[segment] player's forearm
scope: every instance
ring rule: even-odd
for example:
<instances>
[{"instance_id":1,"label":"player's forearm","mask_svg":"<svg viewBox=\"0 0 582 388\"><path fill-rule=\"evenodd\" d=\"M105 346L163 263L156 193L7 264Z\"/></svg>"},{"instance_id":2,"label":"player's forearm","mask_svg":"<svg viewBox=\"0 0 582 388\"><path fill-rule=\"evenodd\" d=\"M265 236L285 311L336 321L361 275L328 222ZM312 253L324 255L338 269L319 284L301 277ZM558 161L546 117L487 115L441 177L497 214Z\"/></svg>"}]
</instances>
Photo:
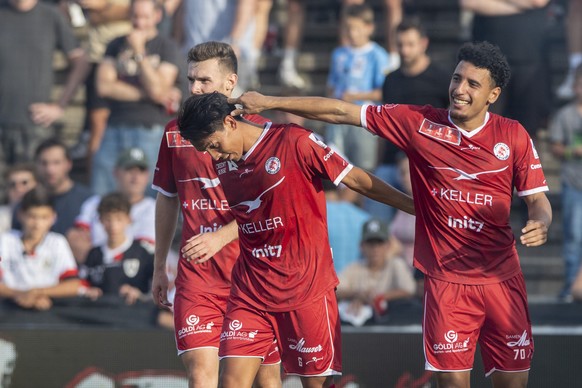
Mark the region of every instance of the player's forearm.
<instances>
[{"instance_id":1,"label":"player's forearm","mask_svg":"<svg viewBox=\"0 0 582 388\"><path fill-rule=\"evenodd\" d=\"M238 239L238 225L235 220L234 220L229 223L218 230L217 232L224 243L224 245L223 246L237 239Z\"/></svg>"},{"instance_id":2,"label":"player's forearm","mask_svg":"<svg viewBox=\"0 0 582 388\"><path fill-rule=\"evenodd\" d=\"M90 70L90 65L86 54L84 50L79 48L74 50L69 54L70 69L64 86L61 94L58 100L58 105L64 108L69 104L78 88L85 80Z\"/></svg>"},{"instance_id":3,"label":"player's forearm","mask_svg":"<svg viewBox=\"0 0 582 388\"><path fill-rule=\"evenodd\" d=\"M174 235L176 228L179 212L179 197L168 197L158 192L156 200L155 215L155 238L156 240L154 256L154 268L160 270L165 271L166 261Z\"/></svg>"},{"instance_id":4,"label":"player's forearm","mask_svg":"<svg viewBox=\"0 0 582 388\"><path fill-rule=\"evenodd\" d=\"M17 296L20 292L14 289L10 288L3 284L0 284L0 297L5 298L13 298Z\"/></svg>"},{"instance_id":5,"label":"player's forearm","mask_svg":"<svg viewBox=\"0 0 582 388\"><path fill-rule=\"evenodd\" d=\"M540 221L544 223L546 227L550 227L552 220L552 210L551 205L547 197L544 193L538 193L524 198L528 208L528 220L536 221Z\"/></svg>"},{"instance_id":6,"label":"player's forearm","mask_svg":"<svg viewBox=\"0 0 582 388\"><path fill-rule=\"evenodd\" d=\"M372 174L357 167L354 167L341 182L351 189L369 198L399 209L410 214L415 215L414 205L412 197L396 189L390 185L384 182Z\"/></svg>"},{"instance_id":7,"label":"player's forearm","mask_svg":"<svg viewBox=\"0 0 582 388\"><path fill-rule=\"evenodd\" d=\"M321 97L282 97L264 96L263 103L263 110L272 109L285 111L306 118L340 124L360 125L360 106L340 100Z\"/></svg>"}]
</instances>

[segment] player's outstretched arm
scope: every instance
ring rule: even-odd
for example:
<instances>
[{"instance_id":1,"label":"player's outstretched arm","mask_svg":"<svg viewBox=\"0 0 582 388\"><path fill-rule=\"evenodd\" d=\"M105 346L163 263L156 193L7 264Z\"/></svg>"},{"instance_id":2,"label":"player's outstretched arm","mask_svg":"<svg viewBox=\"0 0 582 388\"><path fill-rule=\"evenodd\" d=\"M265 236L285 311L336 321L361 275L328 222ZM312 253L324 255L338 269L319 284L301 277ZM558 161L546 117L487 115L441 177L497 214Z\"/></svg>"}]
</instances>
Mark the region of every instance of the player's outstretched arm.
<instances>
[{"instance_id":1,"label":"player's outstretched arm","mask_svg":"<svg viewBox=\"0 0 582 388\"><path fill-rule=\"evenodd\" d=\"M194 264L199 264L208 260L212 257L226 245L238 238L238 224L233 219L233 221L214 232L202 233L191 237L182 248L181 255L188 261L194 260Z\"/></svg>"},{"instance_id":2,"label":"player's outstretched arm","mask_svg":"<svg viewBox=\"0 0 582 388\"><path fill-rule=\"evenodd\" d=\"M521 229L522 234L520 237L520 242L528 247L534 247L544 244L547 240L548 229L552 221L552 211L550 203L544 192L527 196L523 198L527 205L528 209L528 220L524 228Z\"/></svg>"},{"instance_id":3,"label":"player's outstretched arm","mask_svg":"<svg viewBox=\"0 0 582 388\"><path fill-rule=\"evenodd\" d=\"M171 197L158 193L156 198L155 219L155 241L156 239L154 258L154 270L152 282L152 296L156 304L160 307L169 310L172 304L168 300L168 287L169 281L166 269L166 265L167 257L175 231L178 218L180 202L177 196Z\"/></svg>"},{"instance_id":4,"label":"player's outstretched arm","mask_svg":"<svg viewBox=\"0 0 582 388\"><path fill-rule=\"evenodd\" d=\"M237 98L228 98L229 104L238 104L242 105L242 109L237 109L230 113L234 116L242 114L254 114L273 109L288 112L305 118L340 124L345 124L361 126L360 117L361 106L339 100L321 97L284 97L266 96L256 92L247 92Z\"/></svg>"},{"instance_id":5,"label":"player's outstretched arm","mask_svg":"<svg viewBox=\"0 0 582 388\"><path fill-rule=\"evenodd\" d=\"M342 182L351 189L376 201L381 202L399 209L415 216L414 204L412 197L396 189L370 173L358 167L354 167L344 178Z\"/></svg>"}]
</instances>

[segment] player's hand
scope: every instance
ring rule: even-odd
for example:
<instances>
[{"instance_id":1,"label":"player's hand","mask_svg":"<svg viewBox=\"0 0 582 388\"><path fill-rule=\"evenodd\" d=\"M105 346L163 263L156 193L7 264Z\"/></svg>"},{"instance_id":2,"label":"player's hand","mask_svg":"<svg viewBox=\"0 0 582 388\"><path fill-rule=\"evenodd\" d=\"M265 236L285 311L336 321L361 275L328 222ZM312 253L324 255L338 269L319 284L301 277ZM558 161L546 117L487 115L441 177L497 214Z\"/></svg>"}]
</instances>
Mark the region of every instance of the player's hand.
<instances>
[{"instance_id":1,"label":"player's hand","mask_svg":"<svg viewBox=\"0 0 582 388\"><path fill-rule=\"evenodd\" d=\"M140 30L133 30L127 35L126 40L128 44L132 49L136 53L145 53L145 49L147 40L147 36L146 33Z\"/></svg>"},{"instance_id":2,"label":"player's hand","mask_svg":"<svg viewBox=\"0 0 582 388\"><path fill-rule=\"evenodd\" d=\"M168 300L168 291L169 283L168 276L164 268L160 269L155 268L154 271L152 283L152 296L154 301L157 306L165 310L172 311L172 304Z\"/></svg>"},{"instance_id":3,"label":"player's hand","mask_svg":"<svg viewBox=\"0 0 582 388\"><path fill-rule=\"evenodd\" d=\"M93 301L95 301L102 296L103 293L101 289L97 287L87 287L82 296L87 298Z\"/></svg>"},{"instance_id":4,"label":"player's hand","mask_svg":"<svg viewBox=\"0 0 582 388\"><path fill-rule=\"evenodd\" d=\"M36 124L44 127L48 127L54 122L62 117L64 113L64 109L57 104L51 103L34 103L29 106L32 121Z\"/></svg>"},{"instance_id":5,"label":"player's hand","mask_svg":"<svg viewBox=\"0 0 582 388\"><path fill-rule=\"evenodd\" d=\"M522 235L520 236L520 240L522 244L528 247L533 247L538 246L543 244L547 241L547 237L548 227L542 221L528 220L525 227L521 229Z\"/></svg>"},{"instance_id":6,"label":"player's hand","mask_svg":"<svg viewBox=\"0 0 582 388\"><path fill-rule=\"evenodd\" d=\"M243 114L253 114L261 112L267 108L266 102L268 101L267 97L257 92L251 91L250 92L246 92L237 98L228 98L227 102L230 104L235 104L242 105L242 108L238 108L231 112L231 116L237 116Z\"/></svg>"},{"instance_id":7,"label":"player's hand","mask_svg":"<svg viewBox=\"0 0 582 388\"><path fill-rule=\"evenodd\" d=\"M190 238L182 248L181 253L182 257L188 261L188 262L193 261L194 264L200 264L210 259L219 251L223 248L226 243L219 232L209 232L196 235Z\"/></svg>"}]
</instances>

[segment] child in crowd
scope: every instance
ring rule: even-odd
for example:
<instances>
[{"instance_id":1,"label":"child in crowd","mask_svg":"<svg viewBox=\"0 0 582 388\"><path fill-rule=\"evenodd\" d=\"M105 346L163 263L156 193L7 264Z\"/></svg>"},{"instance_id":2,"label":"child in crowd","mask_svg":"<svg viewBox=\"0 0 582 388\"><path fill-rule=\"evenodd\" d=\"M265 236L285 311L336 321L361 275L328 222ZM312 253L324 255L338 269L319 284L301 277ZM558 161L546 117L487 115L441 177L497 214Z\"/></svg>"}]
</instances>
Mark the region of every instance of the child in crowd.
<instances>
[{"instance_id":1,"label":"child in crowd","mask_svg":"<svg viewBox=\"0 0 582 388\"><path fill-rule=\"evenodd\" d=\"M57 217L53 201L50 195L43 188L37 187L26 193L23 197L18 212L18 216L22 226L22 231L12 231L0 234L0 297L12 299L19 306L27 309L48 310L52 305L52 299L76 296L81 288L81 284L77 276L78 270L70 248L64 236L50 231Z\"/></svg>"},{"instance_id":2,"label":"child in crowd","mask_svg":"<svg viewBox=\"0 0 582 388\"><path fill-rule=\"evenodd\" d=\"M129 200L123 194L115 192L104 196L100 202L97 209L100 221L107 236L107 242L101 245L93 247L88 253L85 264L81 266L81 277L86 284L85 294L94 299L104 294L121 296L129 306L140 300L149 300L150 283L153 273L153 248L152 244L143 240L134 240L127 230L131 223L130 213L131 207Z\"/></svg>"},{"instance_id":3,"label":"child in crowd","mask_svg":"<svg viewBox=\"0 0 582 388\"><path fill-rule=\"evenodd\" d=\"M22 163L23 164L17 164L9 168L4 176L7 189L7 204L0 206L0 232L6 232L12 229L12 224L16 207L26 193L37 185L37 179L34 165Z\"/></svg>"},{"instance_id":4,"label":"child in crowd","mask_svg":"<svg viewBox=\"0 0 582 388\"><path fill-rule=\"evenodd\" d=\"M389 56L385 49L371 40L374 30L374 12L368 5L353 5L347 7L344 21L349 44L337 48L333 51L327 85L328 96L359 104L378 102L382 100L382 88L389 65ZM333 145L355 165L365 169L371 170L375 168L377 160L377 137L369 133L362 132L358 127L347 125L327 125L326 130L326 141Z\"/></svg>"},{"instance_id":5,"label":"child in crowd","mask_svg":"<svg viewBox=\"0 0 582 388\"><path fill-rule=\"evenodd\" d=\"M359 327L375 316L385 314L388 308L388 303L395 300L411 298L415 292L416 285L410 268L398 254L401 248L397 241L389 237L388 225L379 219L371 219L365 223L362 230L361 249L363 259L352 264L339 274L340 283L337 289L337 296L340 301L339 306L340 319Z\"/></svg>"}]
</instances>

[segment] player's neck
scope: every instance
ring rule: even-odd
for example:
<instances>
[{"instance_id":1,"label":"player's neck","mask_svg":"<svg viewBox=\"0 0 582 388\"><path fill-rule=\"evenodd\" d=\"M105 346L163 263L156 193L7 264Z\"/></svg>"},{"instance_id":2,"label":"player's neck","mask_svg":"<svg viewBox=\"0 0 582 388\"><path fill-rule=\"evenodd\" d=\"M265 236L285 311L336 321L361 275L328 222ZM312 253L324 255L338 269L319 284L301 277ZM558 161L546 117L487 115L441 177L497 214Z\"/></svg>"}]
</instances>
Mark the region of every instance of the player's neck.
<instances>
[{"instance_id":1,"label":"player's neck","mask_svg":"<svg viewBox=\"0 0 582 388\"><path fill-rule=\"evenodd\" d=\"M247 122L241 122L241 129L243 132L243 153L246 154L256 143L260 137L263 132L263 127L253 123Z\"/></svg>"},{"instance_id":2,"label":"player's neck","mask_svg":"<svg viewBox=\"0 0 582 388\"><path fill-rule=\"evenodd\" d=\"M127 235L111 235L108 237L107 246L110 249L115 249L123 245L127 239Z\"/></svg>"}]
</instances>

